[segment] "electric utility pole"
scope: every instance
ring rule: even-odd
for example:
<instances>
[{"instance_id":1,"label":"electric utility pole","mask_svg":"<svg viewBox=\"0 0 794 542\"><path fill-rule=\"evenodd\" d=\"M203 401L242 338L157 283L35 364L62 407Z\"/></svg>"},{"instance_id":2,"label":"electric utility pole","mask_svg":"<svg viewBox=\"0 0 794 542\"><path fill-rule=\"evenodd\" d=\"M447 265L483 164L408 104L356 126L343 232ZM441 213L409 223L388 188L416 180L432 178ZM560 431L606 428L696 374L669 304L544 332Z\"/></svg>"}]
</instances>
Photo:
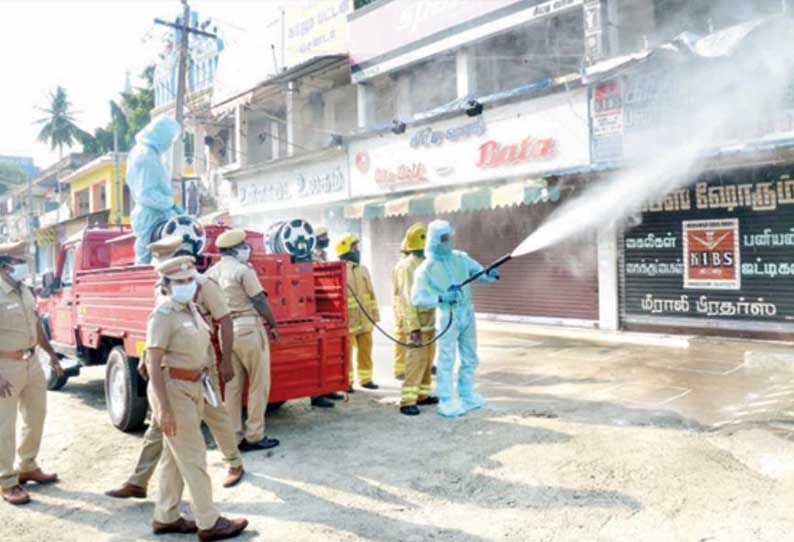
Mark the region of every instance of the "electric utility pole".
<instances>
[{"instance_id":1,"label":"electric utility pole","mask_svg":"<svg viewBox=\"0 0 794 542\"><path fill-rule=\"evenodd\" d=\"M156 18L154 22L158 24L179 30L179 55L177 71L177 88L175 104L175 119L183 129L173 148L172 163L172 180L177 181L181 189L183 183L182 174L183 168L182 164L184 151L183 140L184 134L183 113L186 90L186 77L189 49L189 34L194 34L206 37L217 39L217 35L190 27L191 10L187 0L182 0L183 12L179 25ZM182 201L183 208L186 202ZM183 193L184 189L179 191Z\"/></svg>"}]
</instances>

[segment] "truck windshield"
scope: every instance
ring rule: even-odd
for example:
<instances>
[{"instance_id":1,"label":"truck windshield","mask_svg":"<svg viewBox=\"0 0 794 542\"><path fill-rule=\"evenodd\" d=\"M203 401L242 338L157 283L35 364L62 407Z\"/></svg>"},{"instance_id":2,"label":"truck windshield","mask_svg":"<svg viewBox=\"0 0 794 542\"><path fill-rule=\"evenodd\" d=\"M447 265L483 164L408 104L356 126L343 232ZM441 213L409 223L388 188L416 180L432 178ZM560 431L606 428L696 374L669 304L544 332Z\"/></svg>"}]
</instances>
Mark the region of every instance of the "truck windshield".
<instances>
[{"instance_id":1,"label":"truck windshield","mask_svg":"<svg viewBox=\"0 0 794 542\"><path fill-rule=\"evenodd\" d=\"M72 284L72 280L75 252L75 248L73 247L68 249L65 254L60 279L60 283L62 287L70 287Z\"/></svg>"}]
</instances>

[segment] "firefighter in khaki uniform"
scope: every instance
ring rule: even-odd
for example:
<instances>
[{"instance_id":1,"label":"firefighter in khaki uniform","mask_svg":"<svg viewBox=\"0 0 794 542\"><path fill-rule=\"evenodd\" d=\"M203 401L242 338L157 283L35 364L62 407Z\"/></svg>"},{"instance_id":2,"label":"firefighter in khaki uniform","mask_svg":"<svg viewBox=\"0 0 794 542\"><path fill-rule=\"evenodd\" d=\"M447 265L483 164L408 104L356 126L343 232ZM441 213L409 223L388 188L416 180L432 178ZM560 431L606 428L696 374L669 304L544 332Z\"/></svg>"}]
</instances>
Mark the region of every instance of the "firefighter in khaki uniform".
<instances>
[{"instance_id":1,"label":"firefighter in khaki uniform","mask_svg":"<svg viewBox=\"0 0 794 542\"><path fill-rule=\"evenodd\" d=\"M412 304L411 295L414 279L414 273L424 260L424 252L427 230L424 223L416 223L407 230L402 249L407 255L394 268L395 289L398 293L398 308L404 319L402 325L410 336L411 342L417 345L430 343L435 338L435 309L420 308ZM437 398L430 395L432 369L435 352L435 344L431 344L420 348L406 348L405 379L402 387L400 412L410 416L420 414L417 405L431 405L439 403Z\"/></svg>"},{"instance_id":2,"label":"firefighter in khaki uniform","mask_svg":"<svg viewBox=\"0 0 794 542\"><path fill-rule=\"evenodd\" d=\"M245 231L232 228L215 239L222 258L206 272L207 276L217 282L224 292L232 317L234 334L233 359L234 378L225 386L225 402L236 432L240 450L247 451L268 449L279 445L279 441L265 436L265 414L270 388L270 359L268 338L261 320L268 322L270 337L274 342L278 340L277 324L267 301L267 296L252 266L247 263L252 250L245 240ZM249 384L247 403L248 420L244 430L242 420L242 396L246 376Z\"/></svg>"},{"instance_id":3,"label":"firefighter in khaki uniform","mask_svg":"<svg viewBox=\"0 0 794 542\"><path fill-rule=\"evenodd\" d=\"M246 528L248 520L229 520L220 516L213 502L211 482L206 470L206 449L200 426L205 410L205 381L211 360L207 355L210 344L210 328L200 314L193 300L197 290L192 257L175 257L160 264L155 268L162 278L162 287L168 299L156 307L148 319L146 340L146 362L150 383L148 395L153 417L164 436L164 446L159 465L159 492L155 507L152 525L154 534L198 532L199 540L218 540L236 536ZM185 484L189 490L195 522L180 517L180 502Z\"/></svg>"},{"instance_id":4,"label":"firefighter in khaki uniform","mask_svg":"<svg viewBox=\"0 0 794 542\"><path fill-rule=\"evenodd\" d=\"M396 273L400 264L406 257L405 247L403 242L402 253L400 260L392 272L392 307L394 314L395 331L394 336L399 342L394 342L393 346L394 364L394 375L397 380L404 380L405 376L405 371L406 347L398 343L406 343L409 337L404 327L404 317L400 300L400 295Z\"/></svg>"},{"instance_id":5,"label":"firefighter in khaki uniform","mask_svg":"<svg viewBox=\"0 0 794 542\"><path fill-rule=\"evenodd\" d=\"M201 315L207 322L216 321L226 332L222 337L229 342L221 345L222 356L221 367L221 375L225 382L231 380L233 376L231 357L233 334L229 310L219 285L203 275L197 273L195 279L198 285L195 301ZM138 462L131 477L121 487L105 492L108 496L116 498L146 498L148 483L153 475L163 449L163 434L154 419L144 435L144 440ZM223 483L223 487L233 487L243 478L244 470L231 419L224 405L214 406L209 403L205 404L203 420L209 427L222 453L228 468L227 476ZM180 250L183 239L179 236L170 236L147 246L154 257L156 263L161 263L176 255L189 255L192 259L192 251ZM214 348L210 347L207 354L210 360L209 373L216 395L220 398L219 377L215 362ZM155 295L157 305L167 300L159 283ZM140 361L139 372L147 379L144 360Z\"/></svg>"},{"instance_id":6,"label":"firefighter in khaki uniform","mask_svg":"<svg viewBox=\"0 0 794 542\"><path fill-rule=\"evenodd\" d=\"M60 375L62 372L57 356L48 341L37 316L35 299L29 289L20 282L27 276L27 266L25 262L27 242L0 243L0 485L3 499L11 504L18 505L30 502L29 494L19 485L28 482L43 484L57 482L57 474L43 474L36 461L41 442L46 409L46 383L44 374L35 352L35 347L39 346L49 355L51 369ZM18 412L22 422L20 446L16 449L16 424ZM20 456L19 470L14 469L15 452Z\"/></svg>"},{"instance_id":7,"label":"firefighter in khaki uniform","mask_svg":"<svg viewBox=\"0 0 794 542\"><path fill-rule=\"evenodd\" d=\"M349 392L353 392L354 373L352 351L356 350L356 361L359 383L363 388L374 390L380 387L373 382L372 337L373 323L364 315L356 299L360 301L371 318L378 323L380 319L379 310L369 272L366 267L360 264L360 241L354 234L347 234L337 243L336 252L340 259L347 263L348 309L350 344L350 355Z\"/></svg>"}]
</instances>

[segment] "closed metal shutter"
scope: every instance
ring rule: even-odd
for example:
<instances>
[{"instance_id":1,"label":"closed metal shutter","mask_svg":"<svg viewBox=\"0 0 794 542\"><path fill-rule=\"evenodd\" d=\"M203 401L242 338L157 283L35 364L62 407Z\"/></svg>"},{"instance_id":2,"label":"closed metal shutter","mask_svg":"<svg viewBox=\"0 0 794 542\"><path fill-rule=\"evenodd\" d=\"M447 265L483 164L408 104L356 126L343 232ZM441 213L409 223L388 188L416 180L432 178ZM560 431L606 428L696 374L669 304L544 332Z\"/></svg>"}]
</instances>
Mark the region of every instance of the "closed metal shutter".
<instances>
[{"instance_id":1,"label":"closed metal shutter","mask_svg":"<svg viewBox=\"0 0 794 542\"><path fill-rule=\"evenodd\" d=\"M502 279L493 285L475 285L473 289L476 312L481 313L529 317L594 321L598 320L598 294L596 244L595 235L587 235L582 239L510 261L501 268ZM485 265L510 252L556 208L556 204L536 204L472 212L460 212L441 216L453 225L455 233L454 245ZM399 248L404 232L410 224L421 220L430 221L433 217L401 217L375 220L372 225L373 241L378 253L373 255L373 273L390 283L391 271L399 256ZM388 284L377 284L376 288L383 305L391 297Z\"/></svg>"}]
</instances>

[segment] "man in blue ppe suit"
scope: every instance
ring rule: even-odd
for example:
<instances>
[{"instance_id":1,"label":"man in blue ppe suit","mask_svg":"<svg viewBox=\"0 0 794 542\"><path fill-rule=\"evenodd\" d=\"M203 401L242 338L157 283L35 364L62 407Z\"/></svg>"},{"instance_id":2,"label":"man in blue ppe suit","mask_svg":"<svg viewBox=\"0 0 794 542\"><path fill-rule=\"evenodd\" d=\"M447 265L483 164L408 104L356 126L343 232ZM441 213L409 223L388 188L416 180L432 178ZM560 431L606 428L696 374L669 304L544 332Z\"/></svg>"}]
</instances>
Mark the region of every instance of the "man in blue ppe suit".
<instances>
[{"instance_id":1,"label":"man in blue ppe suit","mask_svg":"<svg viewBox=\"0 0 794 542\"><path fill-rule=\"evenodd\" d=\"M126 182L130 189L135 203L131 216L132 229L136 238L135 247L135 264L148 264L152 257L147 246L152 242L151 236L156 226L168 220L174 211L178 214L186 214L182 208L174 204L171 178L162 161L162 156L169 150L181 131L180 125L170 117L160 116L152 121L137 134L136 143L130 152L127 163Z\"/></svg>"},{"instance_id":2,"label":"man in blue ppe suit","mask_svg":"<svg viewBox=\"0 0 794 542\"><path fill-rule=\"evenodd\" d=\"M425 260L416 271L412 293L412 304L422 307L437 307L437 332L441 333L448 326L451 317L453 321L448 331L439 339L436 357L437 375L437 394L440 400L438 411L442 416L452 417L459 416L470 410L483 407L486 402L481 395L474 393L475 370L478 364L476 330L470 285L459 287L463 281L483 270L483 266L463 252L452 250L452 229L447 221L436 220L429 224ZM458 398L454 396L453 375L457 346L461 360L458 383ZM476 280L481 283L492 283L500 277L498 271L492 270Z\"/></svg>"}]
</instances>

